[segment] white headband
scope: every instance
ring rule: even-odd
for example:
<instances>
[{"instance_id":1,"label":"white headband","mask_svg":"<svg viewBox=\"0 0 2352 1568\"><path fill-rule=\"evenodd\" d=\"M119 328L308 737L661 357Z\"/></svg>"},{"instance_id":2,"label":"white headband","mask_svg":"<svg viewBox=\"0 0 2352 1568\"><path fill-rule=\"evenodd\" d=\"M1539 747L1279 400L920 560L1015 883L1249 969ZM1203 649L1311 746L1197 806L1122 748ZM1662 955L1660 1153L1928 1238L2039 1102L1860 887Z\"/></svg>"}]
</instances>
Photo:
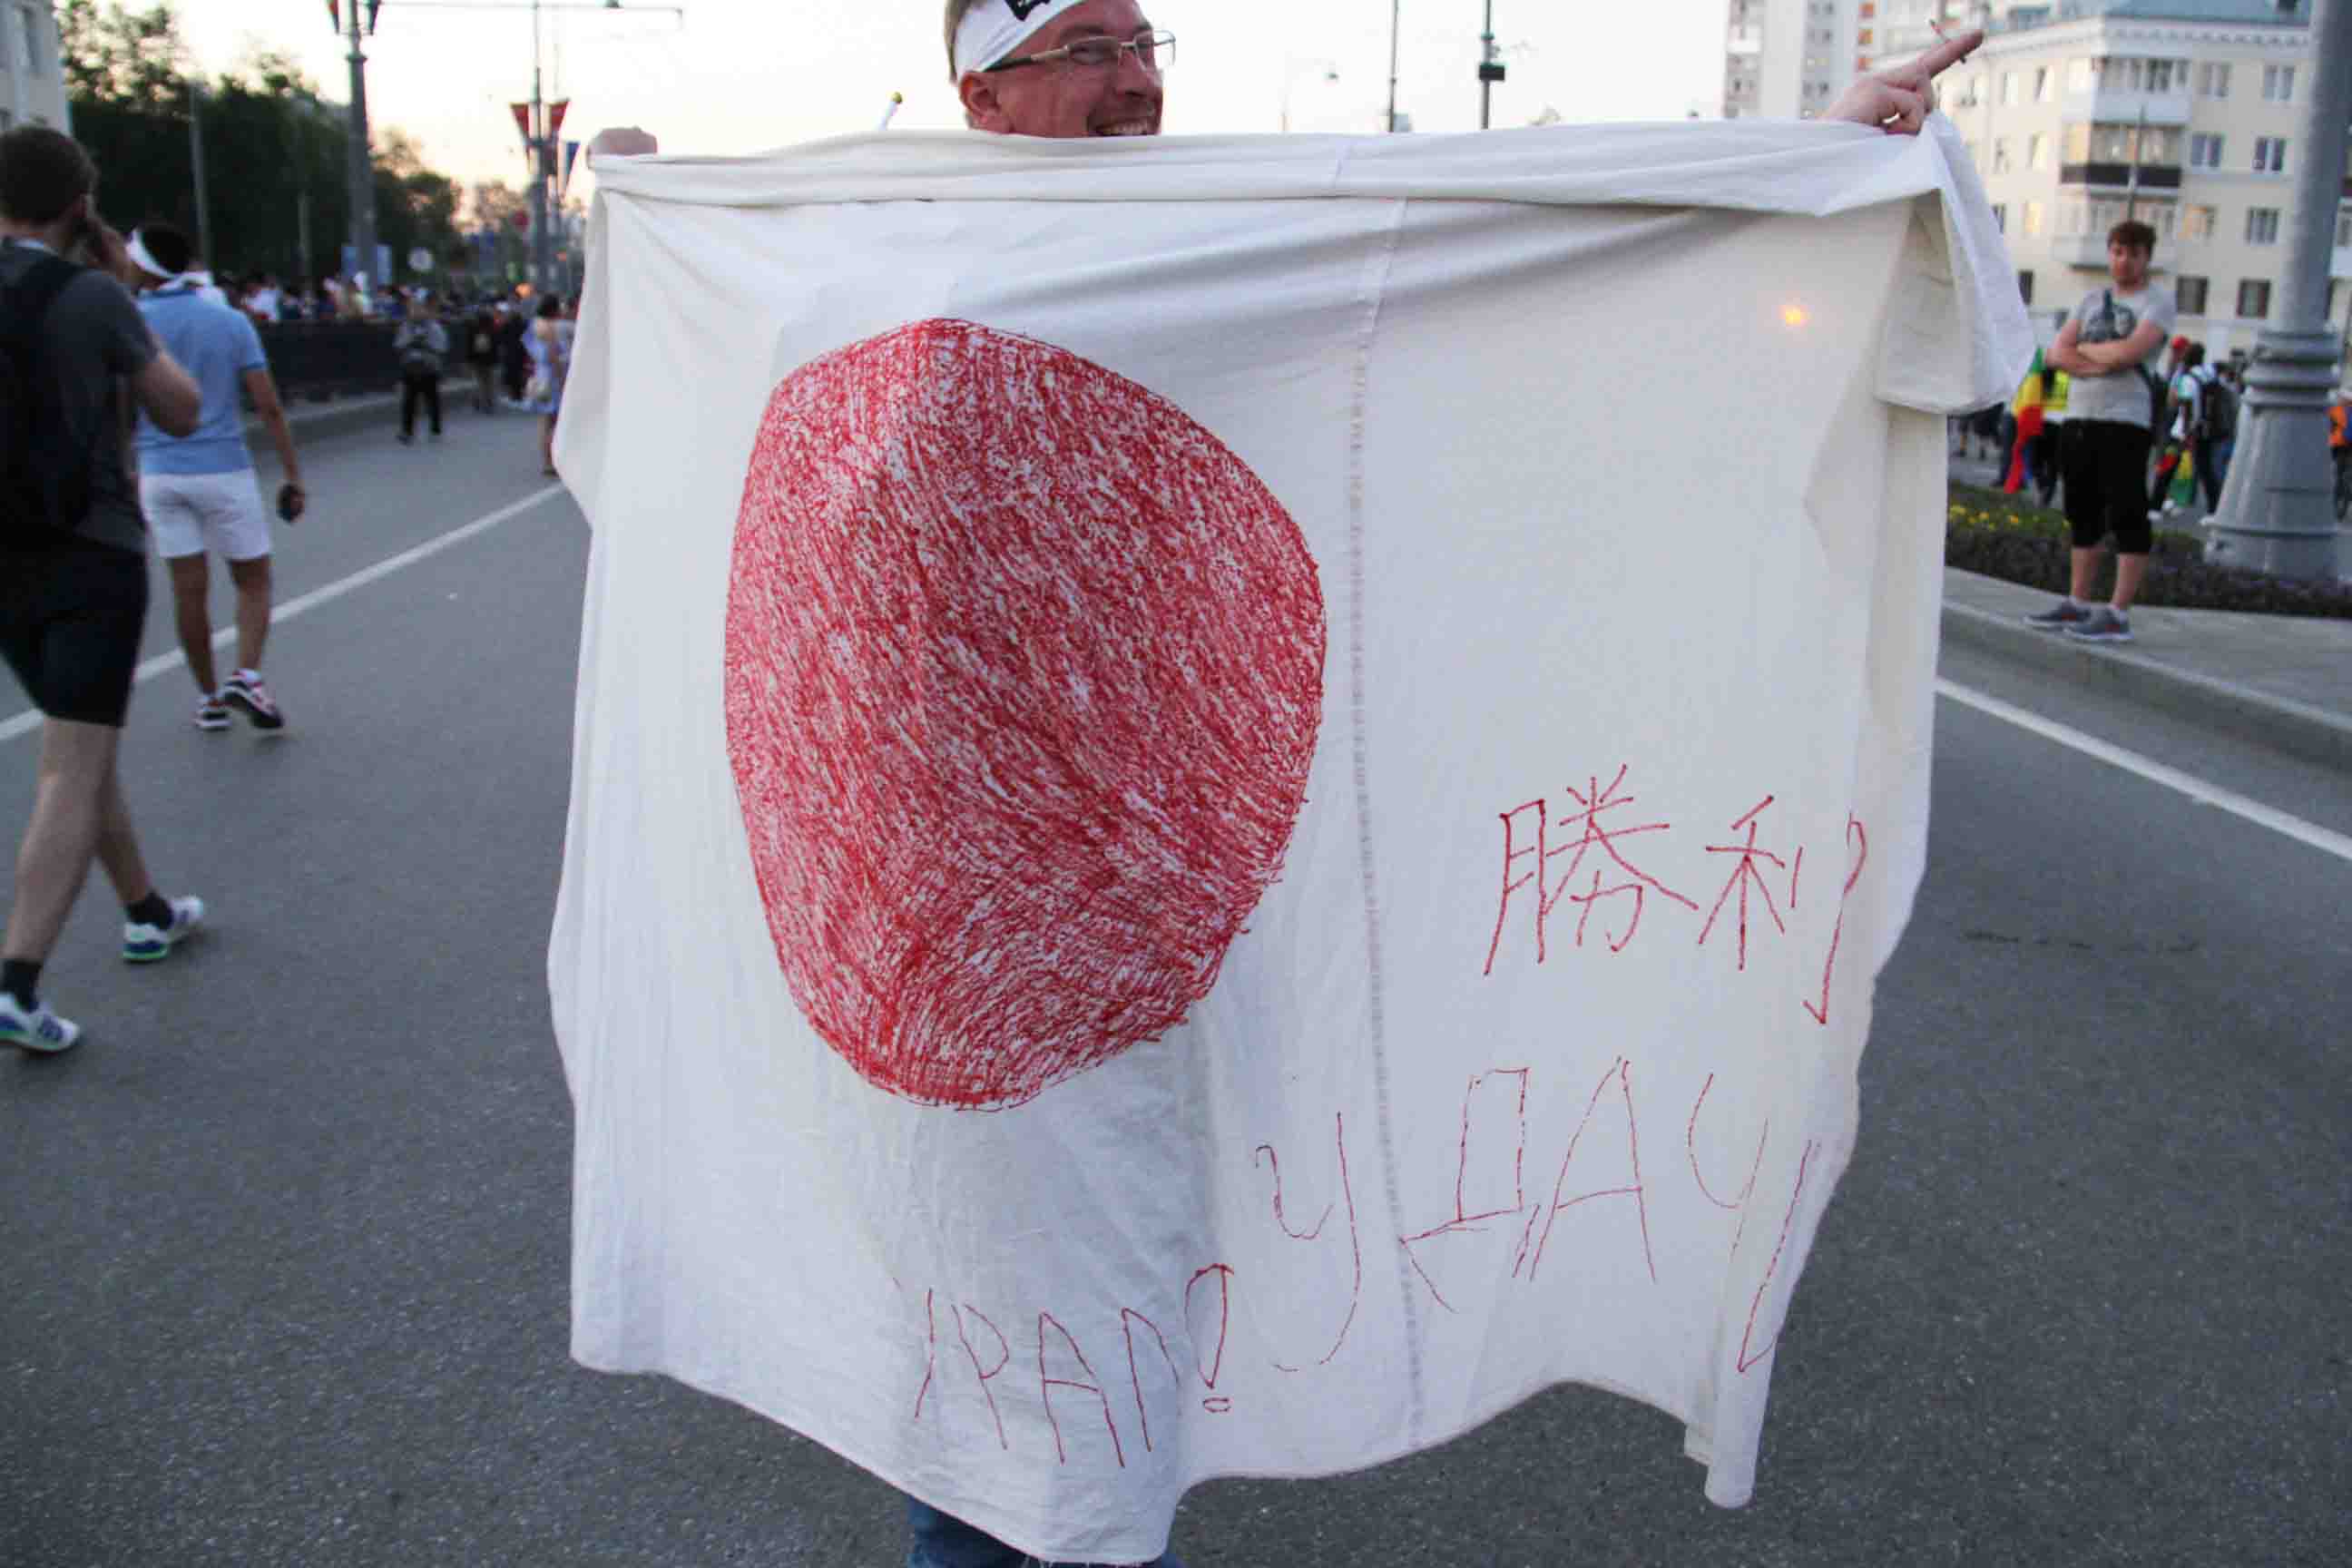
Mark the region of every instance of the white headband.
<instances>
[{"instance_id":1,"label":"white headband","mask_svg":"<svg viewBox=\"0 0 2352 1568\"><path fill-rule=\"evenodd\" d=\"M131 261L144 271L169 283L180 281L187 274L173 271L158 261L144 245L142 236L135 229L126 241L126 251Z\"/></svg>"},{"instance_id":2,"label":"white headband","mask_svg":"<svg viewBox=\"0 0 2352 1568\"><path fill-rule=\"evenodd\" d=\"M953 59L958 79L988 68L1009 58L1023 42L1087 0L983 0L967 13L958 30Z\"/></svg>"}]
</instances>

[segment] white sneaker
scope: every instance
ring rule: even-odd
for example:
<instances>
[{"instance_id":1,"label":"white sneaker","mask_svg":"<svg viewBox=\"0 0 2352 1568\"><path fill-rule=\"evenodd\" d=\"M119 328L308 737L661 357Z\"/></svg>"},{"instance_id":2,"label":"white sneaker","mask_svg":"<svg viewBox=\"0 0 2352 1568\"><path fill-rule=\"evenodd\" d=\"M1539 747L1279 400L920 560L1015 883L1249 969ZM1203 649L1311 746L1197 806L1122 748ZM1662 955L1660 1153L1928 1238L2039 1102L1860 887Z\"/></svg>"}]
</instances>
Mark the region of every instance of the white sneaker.
<instances>
[{"instance_id":1,"label":"white sneaker","mask_svg":"<svg viewBox=\"0 0 2352 1568\"><path fill-rule=\"evenodd\" d=\"M157 963L168 956L173 947L194 933L205 917L205 904L200 898L190 896L171 900L172 919L168 926L162 927L140 921L125 921L122 953L125 963Z\"/></svg>"},{"instance_id":2,"label":"white sneaker","mask_svg":"<svg viewBox=\"0 0 2352 1568\"><path fill-rule=\"evenodd\" d=\"M66 1051L75 1045L81 1031L79 1026L60 1016L43 1003L27 1011L9 994L0 991L0 1043L37 1054L51 1055Z\"/></svg>"}]
</instances>

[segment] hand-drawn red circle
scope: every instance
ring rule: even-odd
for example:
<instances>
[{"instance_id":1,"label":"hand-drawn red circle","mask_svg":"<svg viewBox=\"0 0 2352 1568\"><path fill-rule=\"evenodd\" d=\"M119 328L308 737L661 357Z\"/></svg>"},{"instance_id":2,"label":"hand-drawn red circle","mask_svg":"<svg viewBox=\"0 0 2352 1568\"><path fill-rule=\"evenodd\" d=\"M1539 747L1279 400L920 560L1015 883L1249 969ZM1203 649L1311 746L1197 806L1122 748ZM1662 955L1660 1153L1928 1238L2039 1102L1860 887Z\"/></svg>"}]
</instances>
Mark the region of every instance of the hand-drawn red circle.
<instances>
[{"instance_id":1,"label":"hand-drawn red circle","mask_svg":"<svg viewBox=\"0 0 2352 1568\"><path fill-rule=\"evenodd\" d=\"M923 1104L1007 1107L1173 1027L1212 986L1227 950L1278 870L1303 798L1320 717L1326 625L1317 571L1297 525L1241 459L1167 399L1065 350L966 322L936 319L824 355L789 376L772 396L753 449L736 536L727 629L726 709L730 753L770 929L789 989L819 1034L870 1083Z\"/></svg>"}]
</instances>

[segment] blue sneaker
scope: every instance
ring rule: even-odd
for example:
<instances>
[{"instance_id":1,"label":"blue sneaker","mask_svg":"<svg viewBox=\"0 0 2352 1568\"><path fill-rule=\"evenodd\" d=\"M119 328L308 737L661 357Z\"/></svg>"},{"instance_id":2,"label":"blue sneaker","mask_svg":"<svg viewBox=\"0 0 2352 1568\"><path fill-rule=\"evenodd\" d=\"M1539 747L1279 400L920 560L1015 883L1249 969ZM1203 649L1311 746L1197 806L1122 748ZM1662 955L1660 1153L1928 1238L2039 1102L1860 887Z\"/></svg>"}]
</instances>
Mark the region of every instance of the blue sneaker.
<instances>
[{"instance_id":1,"label":"blue sneaker","mask_svg":"<svg viewBox=\"0 0 2352 1568\"><path fill-rule=\"evenodd\" d=\"M205 907L202 899L191 896L171 900L172 920L166 927L136 921L125 921L122 955L125 962L137 963L154 963L166 958L174 946L194 933L204 918Z\"/></svg>"},{"instance_id":2,"label":"blue sneaker","mask_svg":"<svg viewBox=\"0 0 2352 1568\"><path fill-rule=\"evenodd\" d=\"M0 1043L37 1054L52 1055L64 1052L75 1045L81 1032L79 1026L55 1014L47 1005L37 1004L28 1011L8 993L0 992Z\"/></svg>"}]
</instances>

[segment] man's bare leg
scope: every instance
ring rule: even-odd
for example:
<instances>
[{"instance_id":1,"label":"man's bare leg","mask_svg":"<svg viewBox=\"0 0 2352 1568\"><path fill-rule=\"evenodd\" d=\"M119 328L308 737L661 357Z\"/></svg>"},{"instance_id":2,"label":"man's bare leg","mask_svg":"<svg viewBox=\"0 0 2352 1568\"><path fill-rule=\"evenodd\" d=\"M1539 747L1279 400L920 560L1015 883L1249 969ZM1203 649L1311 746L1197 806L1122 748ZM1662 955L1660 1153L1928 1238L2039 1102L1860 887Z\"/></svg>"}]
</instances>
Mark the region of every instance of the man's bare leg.
<instances>
[{"instance_id":1,"label":"man's bare leg","mask_svg":"<svg viewBox=\"0 0 2352 1568\"><path fill-rule=\"evenodd\" d=\"M211 698L217 690L211 643L212 630L208 610L208 556L200 553L166 559L173 595L176 628L182 650L201 695Z\"/></svg>"},{"instance_id":2,"label":"man's bare leg","mask_svg":"<svg viewBox=\"0 0 2352 1568\"><path fill-rule=\"evenodd\" d=\"M236 593L238 668L259 670L271 619L273 585L271 557L265 555L247 561L228 563L228 570Z\"/></svg>"},{"instance_id":3,"label":"man's bare leg","mask_svg":"<svg viewBox=\"0 0 2352 1568\"><path fill-rule=\"evenodd\" d=\"M16 870L15 895L0 952L7 960L45 963L75 902L100 839L108 787L113 777L121 731L110 726L50 719L45 721L34 808L20 846ZM144 879L126 812L118 824L121 841L129 842L129 855L121 868Z\"/></svg>"},{"instance_id":4,"label":"man's bare leg","mask_svg":"<svg viewBox=\"0 0 2352 1568\"><path fill-rule=\"evenodd\" d=\"M2071 550L2071 597L2079 604L2088 605L2095 603L2094 594L2098 577L2102 551L2096 547L2088 549L2077 547ZM2145 557L2140 557L2144 567Z\"/></svg>"},{"instance_id":5,"label":"man's bare leg","mask_svg":"<svg viewBox=\"0 0 2352 1568\"><path fill-rule=\"evenodd\" d=\"M2147 552L2117 554L2116 581L2111 607L2119 615L2126 614L2133 604L2147 572L2149 557Z\"/></svg>"},{"instance_id":6,"label":"man's bare leg","mask_svg":"<svg viewBox=\"0 0 2352 1568\"><path fill-rule=\"evenodd\" d=\"M100 795L95 854L125 908L139 904L156 890L142 857L121 786L118 766L109 767Z\"/></svg>"}]
</instances>

